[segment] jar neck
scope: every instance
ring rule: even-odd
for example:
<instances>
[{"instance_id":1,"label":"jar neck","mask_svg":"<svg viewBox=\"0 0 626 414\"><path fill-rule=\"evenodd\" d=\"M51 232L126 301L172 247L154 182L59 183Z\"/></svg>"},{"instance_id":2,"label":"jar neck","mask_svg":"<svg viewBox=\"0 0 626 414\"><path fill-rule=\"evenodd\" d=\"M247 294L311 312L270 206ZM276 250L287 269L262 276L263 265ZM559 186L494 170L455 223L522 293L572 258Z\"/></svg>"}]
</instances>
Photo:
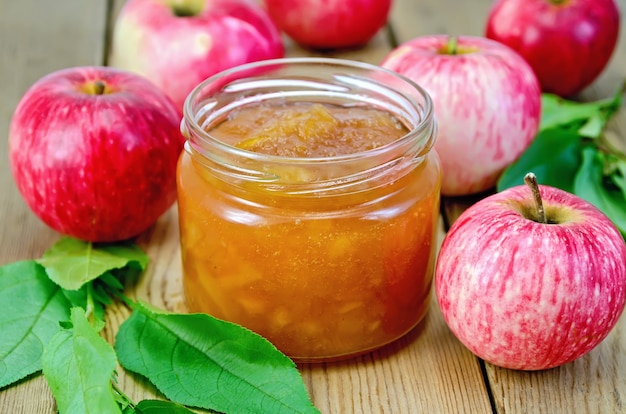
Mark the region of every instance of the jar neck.
<instances>
[{"instance_id":1,"label":"jar neck","mask_svg":"<svg viewBox=\"0 0 626 414\"><path fill-rule=\"evenodd\" d=\"M336 194L348 194L382 186L407 174L423 161L434 144L436 129L430 97L418 86L396 74L371 65L332 59L283 59L279 61L267 61L242 67L207 80L190 95L185 106L185 115L181 127L188 138L186 148L197 166L227 184L285 195L312 196L317 197ZM227 144L212 135L211 130L238 110L259 105L285 105L294 102L318 103L341 106L373 108L388 112L406 127L409 132L393 142L368 151L328 157L310 158L285 157L249 151Z\"/></svg>"}]
</instances>

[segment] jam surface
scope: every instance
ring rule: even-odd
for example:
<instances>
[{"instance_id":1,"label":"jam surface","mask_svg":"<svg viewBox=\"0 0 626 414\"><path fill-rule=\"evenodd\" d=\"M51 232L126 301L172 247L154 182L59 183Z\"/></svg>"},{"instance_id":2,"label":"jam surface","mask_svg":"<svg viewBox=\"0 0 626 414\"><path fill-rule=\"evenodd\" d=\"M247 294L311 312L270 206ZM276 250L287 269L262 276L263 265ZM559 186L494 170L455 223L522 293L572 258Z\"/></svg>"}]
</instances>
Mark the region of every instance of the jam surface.
<instances>
[{"instance_id":1,"label":"jam surface","mask_svg":"<svg viewBox=\"0 0 626 414\"><path fill-rule=\"evenodd\" d=\"M245 108L233 114L229 119L210 131L212 135L222 141L243 149L255 152L286 157L313 158L334 156L366 151L391 143L409 132L407 128L388 112L372 108L334 106L316 103L300 103L289 105L261 105L250 108Z\"/></svg>"}]
</instances>

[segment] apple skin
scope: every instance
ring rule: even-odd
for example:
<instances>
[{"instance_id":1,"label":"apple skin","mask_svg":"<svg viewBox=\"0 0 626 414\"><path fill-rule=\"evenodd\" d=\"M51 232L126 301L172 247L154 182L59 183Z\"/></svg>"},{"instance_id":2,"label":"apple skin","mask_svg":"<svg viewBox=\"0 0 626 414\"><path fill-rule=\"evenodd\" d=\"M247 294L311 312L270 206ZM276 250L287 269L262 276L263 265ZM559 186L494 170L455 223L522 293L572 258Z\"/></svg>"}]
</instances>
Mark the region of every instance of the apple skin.
<instances>
[{"instance_id":1,"label":"apple skin","mask_svg":"<svg viewBox=\"0 0 626 414\"><path fill-rule=\"evenodd\" d=\"M161 88L174 102L181 115L185 99L194 87L209 77L221 71L241 64L284 56L284 48L280 32L266 12L257 2L246 0L181 0L176 1L148 0L128 0L118 14L114 27L110 65L141 74ZM176 16L174 7L195 7L200 7L194 16Z\"/></svg>"},{"instance_id":2,"label":"apple skin","mask_svg":"<svg viewBox=\"0 0 626 414\"><path fill-rule=\"evenodd\" d=\"M549 0L500 0L493 4L488 15L485 31L485 36L510 46L526 59L535 71L544 92L557 94L563 97L570 97L576 94L592 83L600 74L609 62L617 43L620 26L620 13L615 0L570 0L558 2Z\"/></svg>"},{"instance_id":3,"label":"apple skin","mask_svg":"<svg viewBox=\"0 0 626 414\"><path fill-rule=\"evenodd\" d=\"M541 107L541 91L537 79L529 65L513 50L497 42L485 38L472 36L461 36L457 38L456 54L450 54L449 43L452 38L446 35L429 35L415 38L395 48L383 59L382 66L406 76L424 88L432 96L438 127L438 135L435 147L441 159L443 177L441 193L445 196L459 196L482 192L493 188L503 169L516 160L530 144L538 131Z\"/></svg>"},{"instance_id":4,"label":"apple skin","mask_svg":"<svg viewBox=\"0 0 626 414\"><path fill-rule=\"evenodd\" d=\"M386 23L392 4L392 0L329 0L325 1L313 0L264 0L268 12L279 28L300 45L307 48L323 50L353 48L366 44Z\"/></svg>"},{"instance_id":5,"label":"apple skin","mask_svg":"<svg viewBox=\"0 0 626 414\"><path fill-rule=\"evenodd\" d=\"M517 186L480 200L460 215L445 237L439 255L435 273L435 291L444 319L453 333L472 353L499 367L522 370L540 370L560 366L581 357L600 343L615 325L624 308L626 297L626 246L620 233L608 218L588 202L554 187L540 186L546 214L559 224L543 224L526 218L521 211L534 208L530 189L525 186Z\"/></svg>"},{"instance_id":6,"label":"apple skin","mask_svg":"<svg viewBox=\"0 0 626 414\"><path fill-rule=\"evenodd\" d=\"M146 230L173 204L176 198L175 174L177 161L185 141L179 129L180 118L174 105L156 86L139 75L108 67L85 67L67 68L46 75L33 84L21 98L12 117L9 130L9 155L12 172L18 189L32 211L46 224L60 233L93 242L110 242L128 239ZM96 95L94 87L96 80L105 85L104 93Z\"/></svg>"}]
</instances>

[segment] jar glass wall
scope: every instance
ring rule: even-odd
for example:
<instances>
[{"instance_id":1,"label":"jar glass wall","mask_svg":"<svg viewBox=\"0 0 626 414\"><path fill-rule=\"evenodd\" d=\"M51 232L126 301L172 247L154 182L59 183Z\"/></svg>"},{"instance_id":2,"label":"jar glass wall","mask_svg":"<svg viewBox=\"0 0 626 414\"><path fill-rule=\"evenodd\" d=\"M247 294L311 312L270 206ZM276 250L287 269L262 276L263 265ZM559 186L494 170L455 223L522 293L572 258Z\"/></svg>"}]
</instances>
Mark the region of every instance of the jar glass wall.
<instances>
[{"instance_id":1,"label":"jar glass wall","mask_svg":"<svg viewBox=\"0 0 626 414\"><path fill-rule=\"evenodd\" d=\"M436 133L432 102L425 91L407 79L376 66L344 60L317 58L284 59L247 64L214 76L198 86L186 100L182 128L188 139L178 167L178 202L185 296L190 312L204 312L242 325L264 336L296 361L323 361L344 358L372 350L403 336L421 320L428 309L435 257L441 174L438 159L432 148ZM338 115L342 111L374 111L388 115L406 129L399 139L364 150L327 156L294 156L289 147L294 141L279 141L290 127L281 124L281 111L301 104L322 105L324 114ZM265 128L263 136L249 136L249 129L236 125L245 113L256 114L257 118L278 123L278 128ZM241 142L280 142L274 153L263 153L229 141L218 131L228 122L230 136L240 134ZM355 129L369 140L381 123L368 115ZM322 118L312 118L290 125L298 131L321 127Z\"/></svg>"}]
</instances>

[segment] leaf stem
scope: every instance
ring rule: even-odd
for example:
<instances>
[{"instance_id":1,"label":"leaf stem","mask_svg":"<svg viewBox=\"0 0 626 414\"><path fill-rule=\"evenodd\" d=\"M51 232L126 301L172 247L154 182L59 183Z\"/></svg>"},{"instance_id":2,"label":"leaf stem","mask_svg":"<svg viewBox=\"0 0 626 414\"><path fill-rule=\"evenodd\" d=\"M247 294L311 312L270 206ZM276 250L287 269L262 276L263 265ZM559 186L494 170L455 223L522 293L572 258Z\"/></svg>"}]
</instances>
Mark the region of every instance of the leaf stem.
<instances>
[{"instance_id":1,"label":"leaf stem","mask_svg":"<svg viewBox=\"0 0 626 414\"><path fill-rule=\"evenodd\" d=\"M128 297L122 292L118 291L113 291L115 292L111 292L115 297L116 298L121 301L127 306L132 309L134 304L137 302Z\"/></svg>"},{"instance_id":2,"label":"leaf stem","mask_svg":"<svg viewBox=\"0 0 626 414\"><path fill-rule=\"evenodd\" d=\"M100 95L104 94L106 88L106 84L102 81L100 80L96 80L94 83L94 91L96 95Z\"/></svg>"},{"instance_id":3,"label":"leaf stem","mask_svg":"<svg viewBox=\"0 0 626 414\"><path fill-rule=\"evenodd\" d=\"M547 224L547 220L542 200L538 183L535 174L530 172L525 175L524 180L525 184L531 189L535 204L538 220L538 222L542 223Z\"/></svg>"},{"instance_id":4,"label":"leaf stem","mask_svg":"<svg viewBox=\"0 0 626 414\"><path fill-rule=\"evenodd\" d=\"M455 36L450 36L448 39L447 45L448 53L452 55L456 55L457 54L458 46L458 38Z\"/></svg>"},{"instance_id":5,"label":"leaf stem","mask_svg":"<svg viewBox=\"0 0 626 414\"><path fill-rule=\"evenodd\" d=\"M137 404L120 388L118 386L115 380L111 381L113 391L116 393L134 409Z\"/></svg>"},{"instance_id":6,"label":"leaf stem","mask_svg":"<svg viewBox=\"0 0 626 414\"><path fill-rule=\"evenodd\" d=\"M93 326L95 321L94 318L94 312L95 306L93 294L93 280L87 284L86 289L87 293L86 302L85 315L91 325Z\"/></svg>"}]
</instances>

